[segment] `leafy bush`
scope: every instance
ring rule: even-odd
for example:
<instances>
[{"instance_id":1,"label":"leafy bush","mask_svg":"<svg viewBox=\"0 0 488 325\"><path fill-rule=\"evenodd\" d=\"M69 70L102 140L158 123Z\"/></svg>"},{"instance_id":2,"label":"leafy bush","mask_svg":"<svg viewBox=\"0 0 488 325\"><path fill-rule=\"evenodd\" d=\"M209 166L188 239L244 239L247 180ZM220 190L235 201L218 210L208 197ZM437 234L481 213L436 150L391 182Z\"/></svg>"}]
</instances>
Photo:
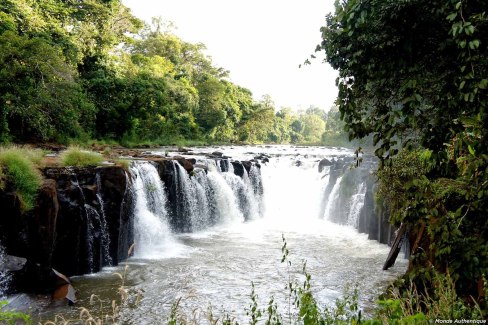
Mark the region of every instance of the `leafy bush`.
<instances>
[{"instance_id":1,"label":"leafy bush","mask_svg":"<svg viewBox=\"0 0 488 325\"><path fill-rule=\"evenodd\" d=\"M62 165L65 166L83 167L90 166L95 166L100 164L104 159L102 155L98 153L85 150L79 147L75 146L71 146L65 151L61 154L60 159Z\"/></svg>"},{"instance_id":2,"label":"leafy bush","mask_svg":"<svg viewBox=\"0 0 488 325\"><path fill-rule=\"evenodd\" d=\"M0 188L4 189L7 184L8 183L12 184L14 190L21 203L21 208L23 211L27 211L33 208L37 194L42 181L41 175L36 167L36 163L39 164L41 160L42 156L40 151L14 147L8 148L0 148Z\"/></svg>"},{"instance_id":3,"label":"leafy bush","mask_svg":"<svg viewBox=\"0 0 488 325\"><path fill-rule=\"evenodd\" d=\"M8 302L6 301L0 301L0 324L32 324L32 321L30 316L24 313L15 311L5 310L5 308L8 304Z\"/></svg>"}]
</instances>

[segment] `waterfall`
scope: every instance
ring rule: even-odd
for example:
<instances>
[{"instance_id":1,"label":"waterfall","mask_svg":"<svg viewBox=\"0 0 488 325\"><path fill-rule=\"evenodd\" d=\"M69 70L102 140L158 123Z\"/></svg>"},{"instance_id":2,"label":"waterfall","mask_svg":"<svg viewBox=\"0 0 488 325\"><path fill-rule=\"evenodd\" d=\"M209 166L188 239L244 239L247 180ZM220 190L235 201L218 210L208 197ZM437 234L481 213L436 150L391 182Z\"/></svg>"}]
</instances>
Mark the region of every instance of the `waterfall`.
<instances>
[{"instance_id":1,"label":"waterfall","mask_svg":"<svg viewBox=\"0 0 488 325\"><path fill-rule=\"evenodd\" d=\"M159 257L168 247L174 241L168 223L167 200L164 186L155 167L149 162L133 163L130 169L132 173L135 177L133 189L133 194L135 198L135 219L134 223L135 233L135 255L139 257L148 258Z\"/></svg>"},{"instance_id":2,"label":"waterfall","mask_svg":"<svg viewBox=\"0 0 488 325\"><path fill-rule=\"evenodd\" d=\"M71 174L73 178L72 184L77 188L80 193L81 198L83 203L83 208L86 221L85 236L85 249L87 268L89 273L93 273L95 269L95 264L94 266L95 258L94 254L95 240L95 229L101 229L97 227L100 223L100 216L95 208L88 204L83 190L79 184L78 178L73 171ZM98 221L97 225L94 225L94 221Z\"/></svg>"},{"instance_id":3,"label":"waterfall","mask_svg":"<svg viewBox=\"0 0 488 325\"><path fill-rule=\"evenodd\" d=\"M196 205L199 209L192 214L192 218L191 222L193 231L203 230L206 227L211 226L213 222L211 216L211 198L208 196L212 193L205 173L203 169L199 169L194 171L194 175L191 179L192 185L190 188L194 189L194 193L196 200Z\"/></svg>"},{"instance_id":4,"label":"waterfall","mask_svg":"<svg viewBox=\"0 0 488 325\"><path fill-rule=\"evenodd\" d=\"M4 249L4 248L0 242L0 297L2 297L8 289L10 283L11 277L11 273L2 267L6 262L6 255Z\"/></svg>"},{"instance_id":5,"label":"waterfall","mask_svg":"<svg viewBox=\"0 0 488 325\"><path fill-rule=\"evenodd\" d=\"M324 213L324 217L327 221L331 219L331 213L337 213L336 209L340 208L337 203L338 203L339 197L339 191L341 184L341 183L343 176L339 176L336 182L329 196L329 197Z\"/></svg>"},{"instance_id":6,"label":"waterfall","mask_svg":"<svg viewBox=\"0 0 488 325\"><path fill-rule=\"evenodd\" d=\"M200 228L204 222L203 217L199 210L200 208L198 204L200 199L203 203L205 200L202 195L202 187L197 185L197 182L191 180L189 175L185 169L176 161L173 161L174 174L176 179L178 199L179 200L177 216L179 218L185 218L186 220L185 224L187 228L185 231L190 232Z\"/></svg>"},{"instance_id":7,"label":"waterfall","mask_svg":"<svg viewBox=\"0 0 488 325\"><path fill-rule=\"evenodd\" d=\"M244 181L249 181L248 185L252 188L254 195L255 202L256 202L260 217L264 214L265 210L264 199L264 195L263 197L264 192L261 174L259 169L256 165L251 165L248 175L244 177ZM246 175L246 170L244 174Z\"/></svg>"},{"instance_id":8,"label":"waterfall","mask_svg":"<svg viewBox=\"0 0 488 325\"><path fill-rule=\"evenodd\" d=\"M85 239L87 259L85 260L88 264L88 268L90 273L94 273L94 259L95 261L94 254L95 238L94 234L95 230L99 228L94 225L94 220L99 221L100 219L99 215L95 208L85 203L84 207L86 214L86 239ZM100 222L97 223L100 224Z\"/></svg>"},{"instance_id":9,"label":"waterfall","mask_svg":"<svg viewBox=\"0 0 488 325\"><path fill-rule=\"evenodd\" d=\"M220 172L210 170L213 168L209 168L207 176L210 186L212 189L215 202L215 210L217 217L217 222L228 224L240 221L242 221L244 217L242 213L239 209L238 201L232 189L229 185L224 178Z\"/></svg>"},{"instance_id":10,"label":"waterfall","mask_svg":"<svg viewBox=\"0 0 488 325\"><path fill-rule=\"evenodd\" d=\"M245 182L243 178L239 177L230 171L222 174L225 180L232 190L234 194L238 201L239 210L243 215L246 220L253 220L259 218L259 207L258 200L255 195L252 187L250 182ZM246 173L243 174L248 178Z\"/></svg>"},{"instance_id":11,"label":"waterfall","mask_svg":"<svg viewBox=\"0 0 488 325\"><path fill-rule=\"evenodd\" d=\"M362 209L364 205L366 189L366 183L364 182L359 185L359 186L355 194L352 196L351 201L350 208L347 220L347 224L354 227L354 228L358 228L359 217Z\"/></svg>"},{"instance_id":12,"label":"waterfall","mask_svg":"<svg viewBox=\"0 0 488 325\"><path fill-rule=\"evenodd\" d=\"M101 235L102 260L102 265L106 265L111 266L113 262L110 256L110 235L108 229L107 220L104 207L104 202L102 198L101 192L102 188L100 173L96 173L96 178L97 191L96 195L97 199L100 206L100 215L99 215Z\"/></svg>"}]
</instances>

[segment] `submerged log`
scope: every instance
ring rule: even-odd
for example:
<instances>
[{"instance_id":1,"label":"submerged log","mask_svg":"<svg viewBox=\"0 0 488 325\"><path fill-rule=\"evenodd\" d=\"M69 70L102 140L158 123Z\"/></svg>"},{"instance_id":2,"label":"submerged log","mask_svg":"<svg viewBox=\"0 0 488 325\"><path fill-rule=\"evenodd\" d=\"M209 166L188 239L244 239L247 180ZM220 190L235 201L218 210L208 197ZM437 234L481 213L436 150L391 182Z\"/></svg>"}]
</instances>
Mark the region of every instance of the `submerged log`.
<instances>
[{"instance_id":1,"label":"submerged log","mask_svg":"<svg viewBox=\"0 0 488 325\"><path fill-rule=\"evenodd\" d=\"M393 266L396 260L401 248L401 246L404 240L407 226L406 224L402 224L399 229L396 236L395 240L392 246L388 256L384 264L383 269L384 270L386 270Z\"/></svg>"}]
</instances>

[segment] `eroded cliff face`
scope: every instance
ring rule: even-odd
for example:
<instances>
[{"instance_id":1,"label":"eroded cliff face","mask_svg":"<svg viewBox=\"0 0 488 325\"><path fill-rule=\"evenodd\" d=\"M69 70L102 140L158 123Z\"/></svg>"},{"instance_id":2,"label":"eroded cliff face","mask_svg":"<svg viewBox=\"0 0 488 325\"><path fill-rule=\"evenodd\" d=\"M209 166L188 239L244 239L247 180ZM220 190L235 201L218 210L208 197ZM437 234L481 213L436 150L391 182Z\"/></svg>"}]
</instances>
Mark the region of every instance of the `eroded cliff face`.
<instances>
[{"instance_id":1,"label":"eroded cliff face","mask_svg":"<svg viewBox=\"0 0 488 325\"><path fill-rule=\"evenodd\" d=\"M320 173L326 168L328 169L329 181L324 191L320 215L323 216L336 223L352 226L362 233L368 234L368 238L386 244L390 244L394 238L395 228L388 222L389 214L386 208L381 201L375 198L376 188L376 178L371 172L377 168L375 158L371 156L364 156L363 161L359 167L351 168L355 162L354 157L341 157L333 160L325 159L321 160L318 166ZM359 211L355 211L357 207L360 207Z\"/></svg>"},{"instance_id":2,"label":"eroded cliff face","mask_svg":"<svg viewBox=\"0 0 488 325\"><path fill-rule=\"evenodd\" d=\"M51 290L54 284L53 268L68 276L99 271L103 265L114 264L127 257L128 247L131 243L131 199L129 195L130 177L122 167L109 166L92 168L47 168L43 170L44 180L39 192L35 209L26 213L22 213L18 199L7 186L6 191L0 192L0 204L2 208L2 217L0 221L0 240L3 244L8 255L24 257L28 260L23 270L15 273L13 287L22 291L38 291Z\"/></svg>"}]
</instances>

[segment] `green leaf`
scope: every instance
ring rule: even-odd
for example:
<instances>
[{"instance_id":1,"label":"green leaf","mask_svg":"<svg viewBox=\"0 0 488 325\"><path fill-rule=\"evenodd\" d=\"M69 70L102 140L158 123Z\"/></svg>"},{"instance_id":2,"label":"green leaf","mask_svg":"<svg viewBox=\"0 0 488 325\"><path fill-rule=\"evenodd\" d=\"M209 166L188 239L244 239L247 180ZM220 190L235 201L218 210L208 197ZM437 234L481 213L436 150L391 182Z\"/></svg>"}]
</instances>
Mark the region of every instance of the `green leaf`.
<instances>
[{"instance_id":1,"label":"green leaf","mask_svg":"<svg viewBox=\"0 0 488 325\"><path fill-rule=\"evenodd\" d=\"M471 155L474 156L475 156L475 152L473 148L472 149L471 145L468 145L468 149Z\"/></svg>"},{"instance_id":2,"label":"green leaf","mask_svg":"<svg viewBox=\"0 0 488 325\"><path fill-rule=\"evenodd\" d=\"M479 83L478 87L481 89L486 89L488 85L488 79L482 79Z\"/></svg>"},{"instance_id":3,"label":"green leaf","mask_svg":"<svg viewBox=\"0 0 488 325\"><path fill-rule=\"evenodd\" d=\"M454 12L447 16L447 20L452 21L457 17L457 12Z\"/></svg>"},{"instance_id":4,"label":"green leaf","mask_svg":"<svg viewBox=\"0 0 488 325\"><path fill-rule=\"evenodd\" d=\"M468 35L472 35L474 32L474 26L472 25L468 25L464 30L467 36Z\"/></svg>"}]
</instances>

